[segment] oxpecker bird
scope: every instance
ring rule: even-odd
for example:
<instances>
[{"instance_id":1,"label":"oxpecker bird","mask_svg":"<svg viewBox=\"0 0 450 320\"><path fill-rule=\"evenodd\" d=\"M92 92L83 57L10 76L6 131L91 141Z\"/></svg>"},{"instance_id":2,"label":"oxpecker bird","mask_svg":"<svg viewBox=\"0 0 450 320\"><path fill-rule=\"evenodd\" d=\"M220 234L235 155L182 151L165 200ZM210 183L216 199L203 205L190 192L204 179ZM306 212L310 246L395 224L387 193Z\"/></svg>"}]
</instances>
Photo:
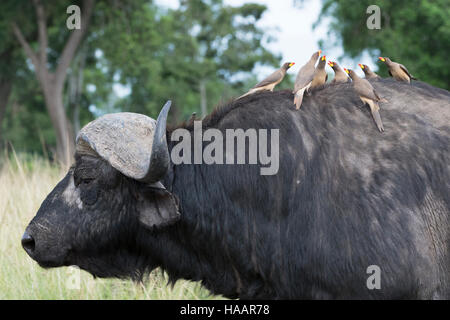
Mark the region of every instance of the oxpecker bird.
<instances>
[{"instance_id":1,"label":"oxpecker bird","mask_svg":"<svg viewBox=\"0 0 450 320\"><path fill-rule=\"evenodd\" d=\"M367 65L363 64L359 64L357 65L361 68L365 75L365 79L380 79L380 76L373 72Z\"/></svg>"},{"instance_id":2,"label":"oxpecker bird","mask_svg":"<svg viewBox=\"0 0 450 320\"><path fill-rule=\"evenodd\" d=\"M188 123L193 124L196 119L196 112L193 112L189 120L188 119Z\"/></svg>"},{"instance_id":3,"label":"oxpecker bird","mask_svg":"<svg viewBox=\"0 0 450 320\"><path fill-rule=\"evenodd\" d=\"M402 81L410 83L412 79L416 80L418 79L413 76L412 76L404 65L392 61L387 57L379 57L379 61L380 60L385 63L389 70L389 75L398 81Z\"/></svg>"},{"instance_id":4,"label":"oxpecker bird","mask_svg":"<svg viewBox=\"0 0 450 320\"><path fill-rule=\"evenodd\" d=\"M380 108L378 102L386 102L386 100L381 98L380 97L368 80L359 77L353 70L344 68L345 72L349 74L350 78L352 79L353 87L356 92L359 96L361 100L369 105L373 118L380 132L383 132L384 130L383 124L379 112Z\"/></svg>"},{"instance_id":5,"label":"oxpecker bird","mask_svg":"<svg viewBox=\"0 0 450 320\"><path fill-rule=\"evenodd\" d=\"M257 84L246 93L238 98L239 99L245 96L256 93L256 92L268 90L273 91L274 87L282 81L288 69L294 65L296 63L292 62L286 62L277 70L263 80Z\"/></svg>"},{"instance_id":6,"label":"oxpecker bird","mask_svg":"<svg viewBox=\"0 0 450 320\"><path fill-rule=\"evenodd\" d=\"M294 103L296 106L297 111L301 106L303 98L304 92L308 90L310 86L314 76L315 69L315 65L321 53L321 49L313 54L308 62L303 66L302 66L297 75L296 79L293 93L295 94L294 99Z\"/></svg>"},{"instance_id":7,"label":"oxpecker bird","mask_svg":"<svg viewBox=\"0 0 450 320\"><path fill-rule=\"evenodd\" d=\"M314 88L319 86L324 85L327 80L327 72L325 71L326 61L326 57L325 55L321 57L317 66L314 73L313 80L312 80L310 88Z\"/></svg>"},{"instance_id":8,"label":"oxpecker bird","mask_svg":"<svg viewBox=\"0 0 450 320\"><path fill-rule=\"evenodd\" d=\"M330 61L329 60L328 65L334 70L335 76L331 83L335 84L336 83L345 83L350 81L350 79L346 73L341 69L337 62Z\"/></svg>"}]
</instances>

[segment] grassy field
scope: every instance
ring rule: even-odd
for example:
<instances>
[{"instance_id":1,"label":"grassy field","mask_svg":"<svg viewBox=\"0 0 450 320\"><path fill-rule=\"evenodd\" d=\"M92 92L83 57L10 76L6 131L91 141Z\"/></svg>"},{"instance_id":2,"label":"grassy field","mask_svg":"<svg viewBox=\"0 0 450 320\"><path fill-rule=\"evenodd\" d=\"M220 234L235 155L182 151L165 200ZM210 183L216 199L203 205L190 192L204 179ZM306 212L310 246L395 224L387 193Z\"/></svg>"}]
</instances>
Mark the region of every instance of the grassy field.
<instances>
[{"instance_id":1,"label":"grassy field","mask_svg":"<svg viewBox=\"0 0 450 320\"><path fill-rule=\"evenodd\" d=\"M25 252L21 247L20 240L26 226L35 214L43 200L65 173L64 171L39 158L19 157L13 154L9 156L0 156L0 299L216 299L221 297L212 295L198 283L183 281L178 281L174 287L166 286L167 278L160 270L155 270L144 284L114 279L95 279L89 274L74 267L45 270L38 266Z\"/></svg>"}]
</instances>

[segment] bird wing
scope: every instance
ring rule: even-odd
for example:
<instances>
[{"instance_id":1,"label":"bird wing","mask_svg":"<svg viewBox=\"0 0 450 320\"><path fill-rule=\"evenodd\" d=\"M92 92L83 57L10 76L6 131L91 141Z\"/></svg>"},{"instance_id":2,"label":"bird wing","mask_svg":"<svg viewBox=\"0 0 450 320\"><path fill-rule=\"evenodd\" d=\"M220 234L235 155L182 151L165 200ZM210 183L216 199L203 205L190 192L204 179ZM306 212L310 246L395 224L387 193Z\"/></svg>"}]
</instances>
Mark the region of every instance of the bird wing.
<instances>
[{"instance_id":1,"label":"bird wing","mask_svg":"<svg viewBox=\"0 0 450 320\"><path fill-rule=\"evenodd\" d=\"M366 98L377 101L379 100L379 98L375 92L375 91L372 85L365 79L360 79L355 87L356 90L359 95L365 98Z\"/></svg>"},{"instance_id":2,"label":"bird wing","mask_svg":"<svg viewBox=\"0 0 450 320\"><path fill-rule=\"evenodd\" d=\"M253 88L257 88L262 87L281 81L284 75L282 71L280 70L278 70L276 71L264 79L253 87Z\"/></svg>"},{"instance_id":3,"label":"bird wing","mask_svg":"<svg viewBox=\"0 0 450 320\"><path fill-rule=\"evenodd\" d=\"M310 84L313 79L315 70L314 65L312 67L308 65L304 65L299 71L297 75L294 88L294 92L295 92L305 87L309 84Z\"/></svg>"},{"instance_id":4,"label":"bird wing","mask_svg":"<svg viewBox=\"0 0 450 320\"><path fill-rule=\"evenodd\" d=\"M381 100L381 98L375 89L374 88L373 93L377 99L376 98L377 101Z\"/></svg>"},{"instance_id":5,"label":"bird wing","mask_svg":"<svg viewBox=\"0 0 450 320\"><path fill-rule=\"evenodd\" d=\"M408 76L409 77L413 79L417 79L416 78L412 76L404 65L400 64L399 65L399 66Z\"/></svg>"},{"instance_id":6,"label":"bird wing","mask_svg":"<svg viewBox=\"0 0 450 320\"><path fill-rule=\"evenodd\" d=\"M303 75L297 79L297 80L294 87L294 92L295 92L309 85L313 79L313 74L309 75L303 74L305 75Z\"/></svg>"}]
</instances>

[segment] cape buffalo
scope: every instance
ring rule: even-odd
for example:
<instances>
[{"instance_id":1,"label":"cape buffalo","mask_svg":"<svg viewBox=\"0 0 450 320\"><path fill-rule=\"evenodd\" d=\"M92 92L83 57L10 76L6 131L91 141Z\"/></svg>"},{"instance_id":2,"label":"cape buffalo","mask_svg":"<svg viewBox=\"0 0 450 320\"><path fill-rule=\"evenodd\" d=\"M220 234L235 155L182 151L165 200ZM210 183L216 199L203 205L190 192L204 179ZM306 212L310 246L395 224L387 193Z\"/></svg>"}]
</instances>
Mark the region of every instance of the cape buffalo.
<instances>
[{"instance_id":1,"label":"cape buffalo","mask_svg":"<svg viewBox=\"0 0 450 320\"><path fill-rule=\"evenodd\" d=\"M279 129L279 171L273 175L260 175L261 164L174 164L168 155L177 143L170 138L174 128L165 129L168 106L164 107L157 121L142 115L127 113L114 114L89 123L78 135L75 163L64 178L47 197L24 233L22 244L27 253L43 267L76 265L96 276L140 279L158 266L166 271L173 282L181 278L199 281L212 292L231 298L308 299L450 299L450 92L419 82L408 84L387 80L372 81L373 86L388 102L380 104L385 133L379 133L372 120L367 105L363 105L349 84L328 85L305 97L301 110L295 110L291 91L265 92L251 95L219 108L203 120L203 128L215 128L222 132L228 128ZM193 134L193 123L180 125Z\"/></svg>"}]
</instances>

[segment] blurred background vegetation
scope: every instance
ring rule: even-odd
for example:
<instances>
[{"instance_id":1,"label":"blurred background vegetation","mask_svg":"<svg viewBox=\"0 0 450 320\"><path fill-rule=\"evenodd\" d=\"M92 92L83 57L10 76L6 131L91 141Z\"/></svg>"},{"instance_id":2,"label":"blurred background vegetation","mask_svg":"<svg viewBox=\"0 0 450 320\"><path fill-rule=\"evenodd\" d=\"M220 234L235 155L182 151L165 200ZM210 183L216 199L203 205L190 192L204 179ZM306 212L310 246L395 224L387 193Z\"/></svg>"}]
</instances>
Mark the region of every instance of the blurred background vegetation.
<instances>
[{"instance_id":1,"label":"blurred background vegetation","mask_svg":"<svg viewBox=\"0 0 450 320\"><path fill-rule=\"evenodd\" d=\"M104 113L122 111L140 112L156 118L160 108L166 100L173 99L170 123L187 120L194 111L199 117L212 110L215 106L243 93L265 75L257 74L258 66L277 68L282 64L280 52L271 51L268 45L277 35L275 31L261 28L258 23L269 8L264 4L243 1L238 5L228 5L222 0L180 0L177 8L162 6L163 1L141 0L128 1L124 0L1 0L0 5L0 150L14 146L16 151L32 153L64 161L64 150L73 148L73 140L78 130L88 122ZM450 49L450 5L448 0L425 1L421 0L321 0L322 9L316 25L327 25L328 31L327 39L316 39L322 49L341 47L347 59L357 59L364 51L376 57L382 53L406 65L411 72L421 80L448 90L450 86L447 56ZM82 35L78 41L73 40L75 31L66 28L67 7L74 4L81 8L83 22ZM373 3L381 7L381 30L369 30L366 26L366 8ZM307 8L313 0L286 0L287 10ZM296 74L292 74L278 88L290 88ZM385 68L380 67L380 75L387 76ZM302 21L298 21L298 28L302 28ZM299 51L303 44L299 41ZM305 61L295 61L301 65Z\"/></svg>"}]
</instances>

